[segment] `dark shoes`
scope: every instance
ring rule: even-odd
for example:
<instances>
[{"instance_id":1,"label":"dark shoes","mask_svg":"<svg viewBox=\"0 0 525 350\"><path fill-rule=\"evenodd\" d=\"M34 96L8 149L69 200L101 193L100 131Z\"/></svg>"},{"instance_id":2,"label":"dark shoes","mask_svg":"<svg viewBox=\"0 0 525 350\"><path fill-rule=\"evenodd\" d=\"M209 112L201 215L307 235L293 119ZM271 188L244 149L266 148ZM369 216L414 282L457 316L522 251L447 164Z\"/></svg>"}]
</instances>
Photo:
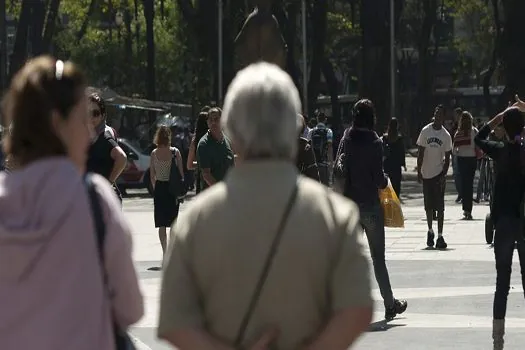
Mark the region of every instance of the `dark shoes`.
<instances>
[{"instance_id":1,"label":"dark shoes","mask_svg":"<svg viewBox=\"0 0 525 350\"><path fill-rule=\"evenodd\" d=\"M472 214L469 212L464 211L463 215L463 217L464 215L463 220L467 220L469 221L473 220Z\"/></svg>"},{"instance_id":2,"label":"dark shoes","mask_svg":"<svg viewBox=\"0 0 525 350\"><path fill-rule=\"evenodd\" d=\"M427 247L431 248L432 247L434 246L434 238L435 236L433 231L431 230L430 229L427 233Z\"/></svg>"},{"instance_id":3,"label":"dark shoes","mask_svg":"<svg viewBox=\"0 0 525 350\"><path fill-rule=\"evenodd\" d=\"M459 195L455 201L457 204L461 203L462 201L461 195L460 197Z\"/></svg>"},{"instance_id":4,"label":"dark shoes","mask_svg":"<svg viewBox=\"0 0 525 350\"><path fill-rule=\"evenodd\" d=\"M385 313L385 321L389 321L393 320L396 316L405 312L407 308L407 304L408 305L406 300L400 300L396 299L395 298L393 307L389 308L386 308Z\"/></svg>"},{"instance_id":5,"label":"dark shoes","mask_svg":"<svg viewBox=\"0 0 525 350\"><path fill-rule=\"evenodd\" d=\"M447 244L442 236L437 238L435 249L445 249L447 248Z\"/></svg>"}]
</instances>

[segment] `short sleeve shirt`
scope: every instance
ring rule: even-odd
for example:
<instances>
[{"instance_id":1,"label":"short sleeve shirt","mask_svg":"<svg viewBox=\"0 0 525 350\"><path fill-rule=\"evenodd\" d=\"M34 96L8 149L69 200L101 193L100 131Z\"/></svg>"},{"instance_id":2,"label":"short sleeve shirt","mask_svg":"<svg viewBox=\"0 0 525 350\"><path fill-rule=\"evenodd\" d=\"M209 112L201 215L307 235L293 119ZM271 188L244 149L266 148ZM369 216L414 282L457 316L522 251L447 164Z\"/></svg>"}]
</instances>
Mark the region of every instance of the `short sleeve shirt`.
<instances>
[{"instance_id":1,"label":"short sleeve shirt","mask_svg":"<svg viewBox=\"0 0 525 350\"><path fill-rule=\"evenodd\" d=\"M311 141L311 137L313 130L320 129L327 129L327 142L329 143L333 143L333 131L329 128L323 123L319 123L314 128L309 130L307 139Z\"/></svg>"},{"instance_id":2,"label":"short sleeve shirt","mask_svg":"<svg viewBox=\"0 0 525 350\"><path fill-rule=\"evenodd\" d=\"M118 147L118 143L110 127L106 127L104 131L98 136L96 140L91 146L88 154L87 171L99 174L108 180L114 165L114 161L110 154L114 147Z\"/></svg>"},{"instance_id":3,"label":"short sleeve shirt","mask_svg":"<svg viewBox=\"0 0 525 350\"><path fill-rule=\"evenodd\" d=\"M211 174L216 181L221 181L224 179L227 172L234 164L234 154L231 147L230 141L225 137L220 141L213 138L208 131L200 140L197 147L197 158L199 169L210 169ZM205 190L208 186L201 173L201 188Z\"/></svg>"},{"instance_id":4,"label":"short sleeve shirt","mask_svg":"<svg viewBox=\"0 0 525 350\"><path fill-rule=\"evenodd\" d=\"M423 163L421 169L422 177L425 179L430 179L439 175L443 170L446 152L452 152L452 139L448 131L443 127L437 131L433 126L431 122L423 128L417 140L417 145L425 148Z\"/></svg>"}]
</instances>

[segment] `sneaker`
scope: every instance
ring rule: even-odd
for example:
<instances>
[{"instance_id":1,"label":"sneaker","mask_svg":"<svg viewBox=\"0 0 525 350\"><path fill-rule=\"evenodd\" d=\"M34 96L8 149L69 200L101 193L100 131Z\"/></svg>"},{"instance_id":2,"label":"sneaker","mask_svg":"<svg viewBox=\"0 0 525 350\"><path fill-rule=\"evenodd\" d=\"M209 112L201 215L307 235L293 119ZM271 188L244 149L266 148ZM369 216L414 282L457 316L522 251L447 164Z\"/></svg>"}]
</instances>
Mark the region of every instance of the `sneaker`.
<instances>
[{"instance_id":1,"label":"sneaker","mask_svg":"<svg viewBox=\"0 0 525 350\"><path fill-rule=\"evenodd\" d=\"M461 203L462 201L461 195L460 197L459 195L455 201L457 204Z\"/></svg>"},{"instance_id":2,"label":"sneaker","mask_svg":"<svg viewBox=\"0 0 525 350\"><path fill-rule=\"evenodd\" d=\"M434 238L435 236L433 230L429 230L427 233L427 246L429 247L433 247L434 245Z\"/></svg>"},{"instance_id":3,"label":"sneaker","mask_svg":"<svg viewBox=\"0 0 525 350\"><path fill-rule=\"evenodd\" d=\"M463 220L473 220L472 214L468 212L465 211L463 214L464 217Z\"/></svg>"},{"instance_id":4,"label":"sneaker","mask_svg":"<svg viewBox=\"0 0 525 350\"><path fill-rule=\"evenodd\" d=\"M408 305L406 300L401 300L395 299L394 302L394 306L390 308L386 308L385 313L385 321L389 321L393 320L396 316L405 312L407 308L407 304Z\"/></svg>"},{"instance_id":5,"label":"sneaker","mask_svg":"<svg viewBox=\"0 0 525 350\"><path fill-rule=\"evenodd\" d=\"M473 202L477 204L481 203L480 202L480 200L477 196L476 198L473 198Z\"/></svg>"},{"instance_id":6,"label":"sneaker","mask_svg":"<svg viewBox=\"0 0 525 350\"><path fill-rule=\"evenodd\" d=\"M436 242L436 249L445 249L447 248L447 244L442 236L440 238L439 236Z\"/></svg>"}]
</instances>

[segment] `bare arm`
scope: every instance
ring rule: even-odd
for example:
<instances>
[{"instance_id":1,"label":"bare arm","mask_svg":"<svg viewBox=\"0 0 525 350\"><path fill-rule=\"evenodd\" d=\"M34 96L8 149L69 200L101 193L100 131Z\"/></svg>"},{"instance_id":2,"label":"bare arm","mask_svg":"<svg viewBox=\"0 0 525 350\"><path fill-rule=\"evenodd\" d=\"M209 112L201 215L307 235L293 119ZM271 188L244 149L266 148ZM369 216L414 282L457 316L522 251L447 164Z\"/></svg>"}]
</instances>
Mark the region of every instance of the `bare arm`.
<instances>
[{"instance_id":1,"label":"bare arm","mask_svg":"<svg viewBox=\"0 0 525 350\"><path fill-rule=\"evenodd\" d=\"M448 172L450 164L451 151L447 152L446 151L445 157L445 161L443 169L443 171L442 175L445 176Z\"/></svg>"},{"instance_id":2,"label":"bare arm","mask_svg":"<svg viewBox=\"0 0 525 350\"><path fill-rule=\"evenodd\" d=\"M183 161L181 154L179 150L176 150L176 155L177 165L179 172L181 176L181 178L184 178L184 172L182 163Z\"/></svg>"},{"instance_id":3,"label":"bare arm","mask_svg":"<svg viewBox=\"0 0 525 350\"><path fill-rule=\"evenodd\" d=\"M110 183L115 183L117 179L123 171L125 169L127 162L127 157L123 150L118 146L112 149L110 154L112 159L114 160L114 165L110 174L109 179L108 179Z\"/></svg>"},{"instance_id":4,"label":"bare arm","mask_svg":"<svg viewBox=\"0 0 525 350\"><path fill-rule=\"evenodd\" d=\"M423 164L425 149L423 146L418 146L418 150L417 165L417 170L419 176L421 173L421 169Z\"/></svg>"},{"instance_id":5,"label":"bare arm","mask_svg":"<svg viewBox=\"0 0 525 350\"><path fill-rule=\"evenodd\" d=\"M213 176L212 176L210 168L204 168L206 169L201 169L203 179L204 179L209 186L211 186L218 182L217 181Z\"/></svg>"},{"instance_id":6,"label":"bare arm","mask_svg":"<svg viewBox=\"0 0 525 350\"><path fill-rule=\"evenodd\" d=\"M323 350L327 349L334 350L346 350L350 345L354 343L361 333L367 329L372 319L372 306L364 306L362 307L348 308L348 309L340 311L333 316L326 327L313 343L303 349L306 350Z\"/></svg>"},{"instance_id":7,"label":"bare arm","mask_svg":"<svg viewBox=\"0 0 525 350\"><path fill-rule=\"evenodd\" d=\"M154 189L156 180L156 174L155 170L154 163L155 150L151 153L150 160L150 181L153 189Z\"/></svg>"}]
</instances>

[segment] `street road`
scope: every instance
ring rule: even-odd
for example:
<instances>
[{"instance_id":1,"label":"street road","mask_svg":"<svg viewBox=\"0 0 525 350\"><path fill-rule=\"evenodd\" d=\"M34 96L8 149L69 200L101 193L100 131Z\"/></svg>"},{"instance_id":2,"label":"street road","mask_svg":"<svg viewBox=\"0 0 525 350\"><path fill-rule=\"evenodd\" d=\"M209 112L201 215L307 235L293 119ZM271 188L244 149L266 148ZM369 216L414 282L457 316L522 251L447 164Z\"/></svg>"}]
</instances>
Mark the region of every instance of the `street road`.
<instances>
[{"instance_id":1,"label":"street road","mask_svg":"<svg viewBox=\"0 0 525 350\"><path fill-rule=\"evenodd\" d=\"M474 221L461 221L461 206L454 203L455 196L452 190L448 193L444 234L450 248L445 251L430 250L426 248L426 230L420 185L410 180L404 186L407 195L403 197L406 224L404 229L387 229L386 246L387 263L395 296L408 299L409 306L406 314L386 325L381 321L383 317L383 304L375 283L373 283L376 311L370 330L358 342L354 349L386 350L398 349L402 350L483 349L490 349L492 302L495 279L493 251L484 241L484 218L488 211L488 205L476 205L473 211ZM153 201L144 195L133 195L124 200L124 212L131 225L134 238L134 261L139 274L146 305L146 315L131 331L141 350L164 350L170 348L156 340L155 333L158 312L160 272L147 270L160 265L161 251L153 221ZM525 319L523 293L519 277L519 269L516 256L508 307L506 344L508 349L515 349L525 344Z\"/></svg>"}]
</instances>

